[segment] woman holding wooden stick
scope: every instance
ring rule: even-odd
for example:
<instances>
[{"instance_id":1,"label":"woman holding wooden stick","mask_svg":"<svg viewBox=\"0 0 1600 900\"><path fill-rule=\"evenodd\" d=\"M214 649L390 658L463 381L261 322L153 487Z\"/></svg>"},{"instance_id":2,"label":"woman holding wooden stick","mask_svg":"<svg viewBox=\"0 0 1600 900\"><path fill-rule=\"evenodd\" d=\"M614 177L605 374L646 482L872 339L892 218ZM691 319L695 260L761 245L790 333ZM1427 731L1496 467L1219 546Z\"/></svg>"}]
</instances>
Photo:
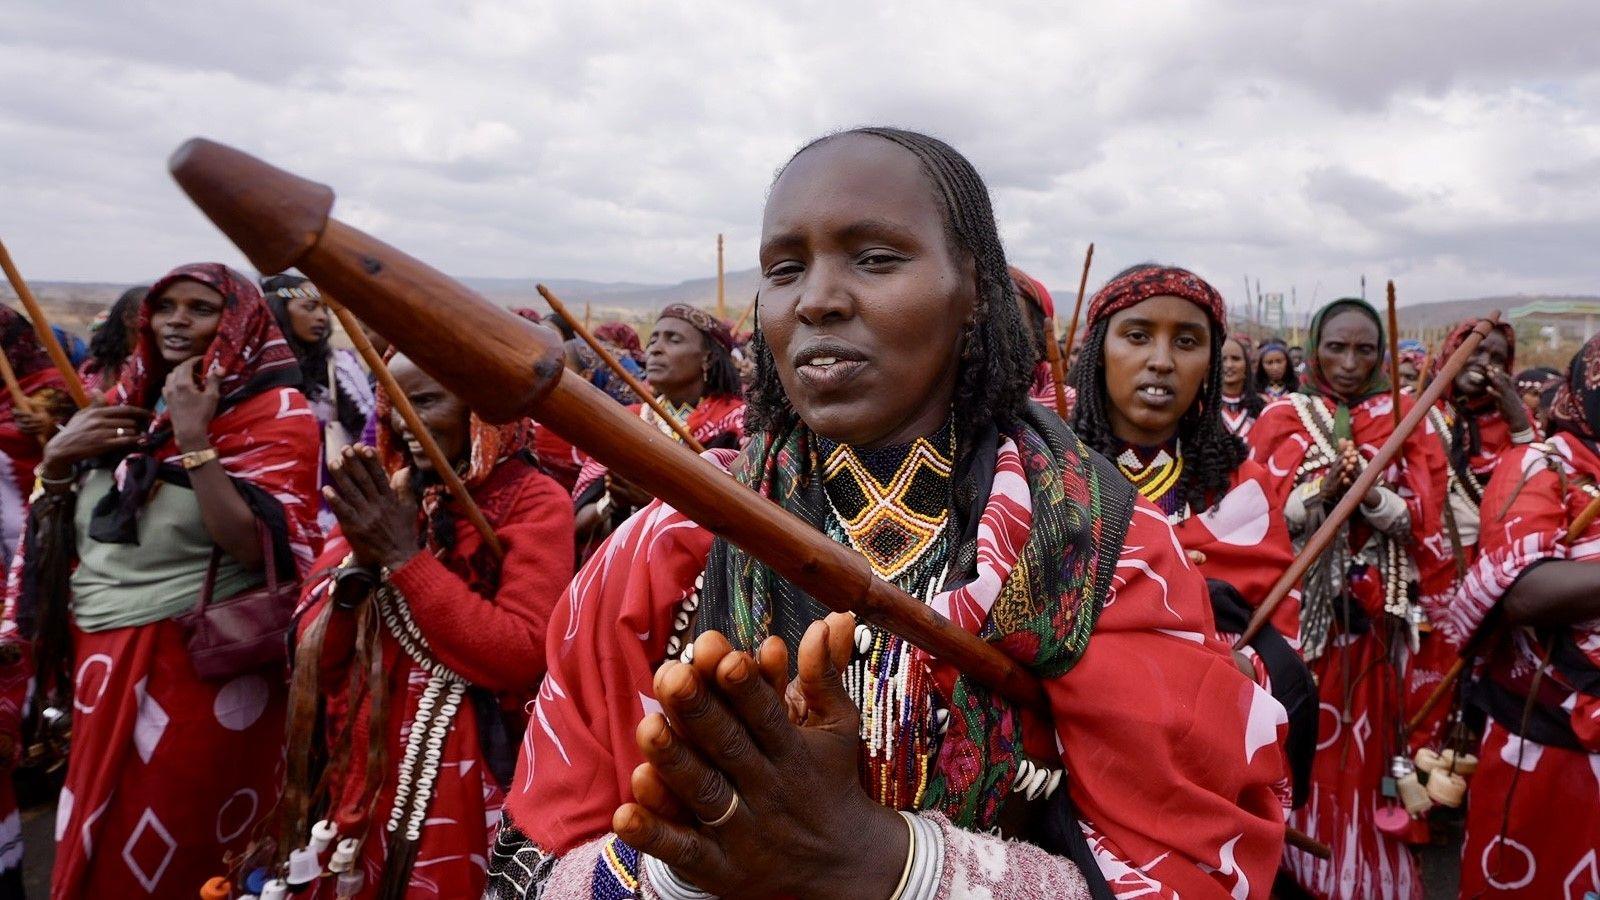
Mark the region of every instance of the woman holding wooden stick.
<instances>
[{"instance_id":1,"label":"woman holding wooden stick","mask_svg":"<svg viewBox=\"0 0 1600 900\"><path fill-rule=\"evenodd\" d=\"M1434 624L1458 647L1484 628L1495 608L1502 611L1506 634L1486 644L1481 667L1466 689L1467 701L1487 715L1488 722L1468 786L1468 816L1461 877L1462 896L1549 897L1600 890L1592 852L1600 843L1600 805L1591 801L1600 790L1600 666L1600 564L1600 523L1566 540L1567 528L1600 492L1600 389L1600 338L1591 338L1574 357L1553 405L1549 440L1508 448L1484 488L1478 556L1456 600Z\"/></svg>"},{"instance_id":2,"label":"woman holding wooden stick","mask_svg":"<svg viewBox=\"0 0 1600 900\"><path fill-rule=\"evenodd\" d=\"M1448 506L1443 512L1443 535L1449 563L1421 573L1421 600L1430 624L1451 615L1461 580L1477 560L1484 488L1506 454L1515 447L1533 443L1539 436L1522 402L1511 375L1515 358L1515 331L1509 322L1501 322L1480 342L1466 365L1447 387L1443 397L1428 414L1429 429L1441 437L1448 462ZM1436 629L1424 633L1407 678L1408 721L1420 709L1458 658L1460 644L1449 641ZM1438 741L1451 704L1437 704L1426 722L1413 729L1413 742L1420 746ZM1459 348L1478 320L1467 320L1456 325L1441 344L1437 360L1440 365Z\"/></svg>"},{"instance_id":3,"label":"woman holding wooden stick","mask_svg":"<svg viewBox=\"0 0 1600 900\"><path fill-rule=\"evenodd\" d=\"M1291 849L1287 862L1299 884L1317 897L1421 898L1419 869L1403 840L1411 821L1381 789L1393 766L1410 763L1399 696L1421 612L1412 602L1419 570L1429 571L1447 558L1440 548L1440 511L1445 499L1445 460L1438 438L1421 427L1409 435L1396 461L1363 499L1358 512L1309 571L1303 585L1300 624L1301 649L1318 680L1323 711L1310 799L1289 821L1334 849L1327 862ZM1273 503L1282 507L1297 545L1311 535L1395 428L1390 389L1382 367L1385 345L1380 315L1362 300L1350 298L1333 302L1316 313L1310 328L1307 378L1301 390L1268 407L1250 434L1252 457L1269 471Z\"/></svg>"},{"instance_id":4,"label":"woman holding wooden stick","mask_svg":"<svg viewBox=\"0 0 1600 900\"><path fill-rule=\"evenodd\" d=\"M570 498L530 459L527 422L490 427L404 356L390 356L388 367L428 434L413 434L380 387L377 447L346 447L331 469L332 483L322 491L339 521L305 589L299 634L281 856L308 843L315 820L326 839L311 860L329 865L345 840L353 853L337 878L323 879L310 897L474 898L483 892L483 855L515 764L515 746L527 719L523 711L544 672L545 627L573 565ZM460 474L471 500L448 496L422 445L430 439ZM502 560L463 515L464 502L479 507L505 550ZM306 749L314 734L322 734L320 779Z\"/></svg>"},{"instance_id":5,"label":"woman holding wooden stick","mask_svg":"<svg viewBox=\"0 0 1600 900\"><path fill-rule=\"evenodd\" d=\"M961 154L927 135L872 127L829 137L803 148L779 175L766 204L750 443L732 475L864 555L874 569L967 630L993 641L1044 678L1052 721L1023 711L883 630L827 609L750 556L665 506L651 506L620 529L580 573L551 625L550 666L491 863L490 897L605 896L641 879L660 895L687 896L688 884L721 896L888 897L996 896L1089 897L1088 881L1202 897L1270 884L1282 842L1280 707L1242 675L1208 629L1204 585L1175 547L1168 522L1054 416L1026 400L1036 356L1011 286L984 183Z\"/></svg>"},{"instance_id":6,"label":"woman holding wooden stick","mask_svg":"<svg viewBox=\"0 0 1600 900\"><path fill-rule=\"evenodd\" d=\"M703 310L684 304L671 304L662 310L645 346L645 376L669 415L675 417L704 448L738 448L743 444L745 405L741 395L738 373L731 356L732 338L725 325ZM573 490L578 540L584 547L596 544L652 498L620 477L614 477L601 464L591 461L581 469ZM645 404L630 406L675 441L677 433Z\"/></svg>"},{"instance_id":7,"label":"woman holding wooden stick","mask_svg":"<svg viewBox=\"0 0 1600 900\"><path fill-rule=\"evenodd\" d=\"M1029 392L1030 399L1065 416L1070 416L1075 393L1070 385L1061 383L1061 375L1050 362L1049 344L1055 340L1052 326L1055 320L1054 302L1048 290L1042 283L1013 266L1010 272L1026 323L1035 337L1038 360L1033 369L1033 377Z\"/></svg>"},{"instance_id":8,"label":"woman holding wooden stick","mask_svg":"<svg viewBox=\"0 0 1600 900\"><path fill-rule=\"evenodd\" d=\"M179 267L154 284L143 304L136 348L122 379L101 403L79 410L47 446L38 473L44 492L31 511L20 578L14 578L16 636L31 642L39 670L34 709L71 710L72 730L51 896L60 898L185 896L254 849L255 831L277 800L286 694L282 629L294 604L296 585L322 542L315 523L317 432L298 384L299 370L253 281L218 263ZM213 606L248 596L268 652L202 670L191 617L198 605Z\"/></svg>"}]
</instances>

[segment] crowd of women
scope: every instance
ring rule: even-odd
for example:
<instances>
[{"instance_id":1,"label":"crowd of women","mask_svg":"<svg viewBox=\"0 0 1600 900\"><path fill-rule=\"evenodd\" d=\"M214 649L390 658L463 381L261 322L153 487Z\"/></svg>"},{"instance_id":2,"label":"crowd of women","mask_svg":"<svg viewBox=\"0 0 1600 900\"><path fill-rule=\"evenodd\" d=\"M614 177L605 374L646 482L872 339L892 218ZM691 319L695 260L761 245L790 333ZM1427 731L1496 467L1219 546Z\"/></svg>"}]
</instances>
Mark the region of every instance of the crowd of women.
<instances>
[{"instance_id":1,"label":"crowd of women","mask_svg":"<svg viewBox=\"0 0 1600 900\"><path fill-rule=\"evenodd\" d=\"M533 420L492 425L371 328L389 383L340 348L317 285L288 274L253 280L220 264L187 264L120 298L99 323L77 371L92 400L78 409L27 319L0 308L0 342L22 391L0 401L0 526L10 570L0 633L0 756L24 780L58 784L51 896L63 898L1012 897L1423 897L1417 848L1462 833L1461 896L1581 897L1600 888L1600 566L1600 525L1583 513L1600 491L1600 337L1583 346L1566 371L1516 370L1513 328L1493 328L1262 629L1241 641L1255 612L1475 324L1388 359L1384 319L1362 299L1339 299L1316 312L1303 348L1231 332L1224 296L1185 267L1148 263L1117 273L1093 294L1057 401L1050 291L1006 262L985 183L961 153L926 134L867 127L814 140L785 163L765 200L755 330L747 335L693 305L666 306L644 337L620 322L594 329L602 347L654 396L641 398L560 316L518 315L564 334L568 368L675 440L685 430L727 474L864 557L873 572L1024 665L1043 684L1043 708L1022 707L889 631L837 612ZM0 780L0 896L22 896L17 798Z\"/></svg>"}]
</instances>

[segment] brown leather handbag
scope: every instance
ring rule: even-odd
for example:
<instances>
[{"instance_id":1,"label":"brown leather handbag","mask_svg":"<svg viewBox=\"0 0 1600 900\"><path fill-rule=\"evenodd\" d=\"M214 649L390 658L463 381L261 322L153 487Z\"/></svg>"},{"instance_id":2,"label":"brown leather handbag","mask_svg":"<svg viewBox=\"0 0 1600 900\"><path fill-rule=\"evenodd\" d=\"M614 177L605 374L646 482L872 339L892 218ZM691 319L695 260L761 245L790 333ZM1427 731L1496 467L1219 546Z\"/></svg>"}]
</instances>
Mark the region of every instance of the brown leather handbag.
<instances>
[{"instance_id":1,"label":"brown leather handbag","mask_svg":"<svg viewBox=\"0 0 1600 900\"><path fill-rule=\"evenodd\" d=\"M274 663L287 661L288 636L299 586L279 583L270 533L258 525L258 534L261 538L266 585L217 601L213 598L222 552L220 547L213 548L198 603L193 609L175 618L185 631L188 652L198 675L206 680L225 680Z\"/></svg>"}]
</instances>

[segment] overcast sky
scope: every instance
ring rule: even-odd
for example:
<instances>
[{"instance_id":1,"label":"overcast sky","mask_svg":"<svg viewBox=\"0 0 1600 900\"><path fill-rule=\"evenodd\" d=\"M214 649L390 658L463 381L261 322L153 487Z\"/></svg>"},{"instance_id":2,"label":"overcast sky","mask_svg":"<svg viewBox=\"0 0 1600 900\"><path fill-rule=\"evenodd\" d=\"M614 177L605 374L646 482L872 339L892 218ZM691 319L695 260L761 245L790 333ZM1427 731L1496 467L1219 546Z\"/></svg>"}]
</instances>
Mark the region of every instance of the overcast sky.
<instances>
[{"instance_id":1,"label":"overcast sky","mask_svg":"<svg viewBox=\"0 0 1600 900\"><path fill-rule=\"evenodd\" d=\"M1600 1L1271 3L1266 0L1076 3L831 2L777 3L205 2L5 2L0 31L0 232L25 274L37 279L136 281L199 258L244 261L179 193L165 171L165 158L186 136L209 135L336 187L339 216L456 275L668 282L712 273L716 232L727 233L730 270L754 266L763 199L774 170L808 137L857 124L889 123L935 133L966 153L989 180L1010 258L1062 292L1075 287L1085 242L1097 242L1095 284L1125 264L1150 259L1191 266L1236 300L1247 273L1269 291L1296 289L1302 306L1395 277L1404 302L1521 292L1600 292Z\"/></svg>"}]
</instances>

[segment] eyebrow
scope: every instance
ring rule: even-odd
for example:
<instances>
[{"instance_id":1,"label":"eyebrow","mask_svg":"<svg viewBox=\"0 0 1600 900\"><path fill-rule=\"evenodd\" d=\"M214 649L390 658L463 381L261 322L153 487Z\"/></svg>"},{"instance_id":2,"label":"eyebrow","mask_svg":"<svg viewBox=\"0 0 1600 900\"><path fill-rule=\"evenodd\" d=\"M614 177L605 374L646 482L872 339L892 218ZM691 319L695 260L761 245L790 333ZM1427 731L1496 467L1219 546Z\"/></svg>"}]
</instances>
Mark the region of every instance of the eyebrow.
<instances>
[{"instance_id":1,"label":"eyebrow","mask_svg":"<svg viewBox=\"0 0 1600 900\"><path fill-rule=\"evenodd\" d=\"M1154 327L1157 323L1151 319L1136 317L1122 320L1118 326L1126 326L1133 325L1148 328ZM1204 325L1190 322L1180 322L1175 326L1181 329L1201 332L1209 330L1209 324Z\"/></svg>"},{"instance_id":2,"label":"eyebrow","mask_svg":"<svg viewBox=\"0 0 1600 900\"><path fill-rule=\"evenodd\" d=\"M840 241L851 242L874 238L881 238L900 243L920 243L915 234L901 224L880 218L870 217L856 220L838 229L836 233ZM759 250L763 254L804 243L805 239L799 230L777 233L762 243Z\"/></svg>"}]
</instances>

